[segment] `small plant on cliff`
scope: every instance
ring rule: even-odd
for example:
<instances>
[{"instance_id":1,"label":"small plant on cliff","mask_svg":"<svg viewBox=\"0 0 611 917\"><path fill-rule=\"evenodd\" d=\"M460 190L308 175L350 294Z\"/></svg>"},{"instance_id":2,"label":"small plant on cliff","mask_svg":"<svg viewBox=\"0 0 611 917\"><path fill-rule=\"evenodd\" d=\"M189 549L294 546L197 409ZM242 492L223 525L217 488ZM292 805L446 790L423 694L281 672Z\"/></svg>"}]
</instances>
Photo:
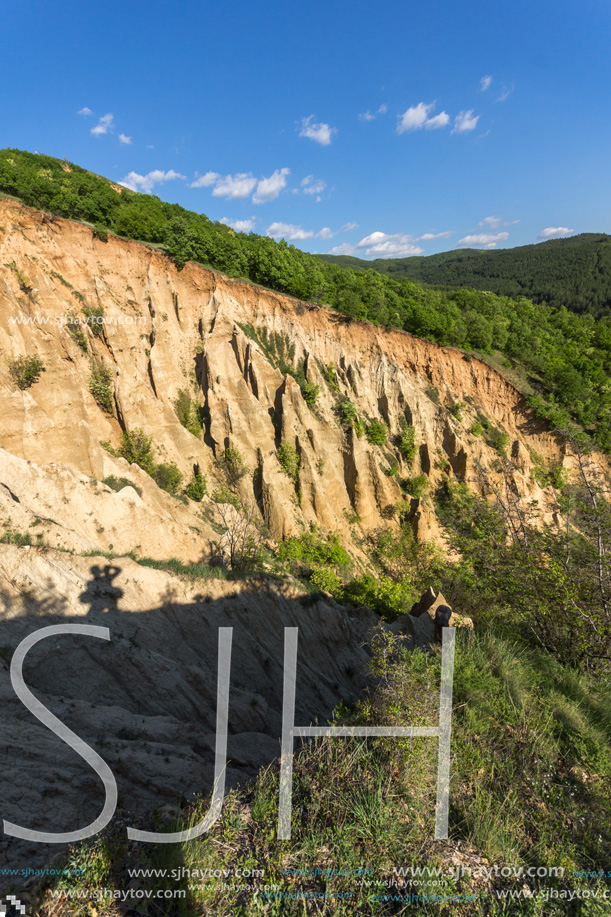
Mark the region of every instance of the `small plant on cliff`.
<instances>
[{"instance_id":1,"label":"small plant on cliff","mask_svg":"<svg viewBox=\"0 0 611 917\"><path fill-rule=\"evenodd\" d=\"M104 306L84 306L82 311L86 318L86 322L95 336L99 337L103 337L104 317Z\"/></svg>"},{"instance_id":2,"label":"small plant on cliff","mask_svg":"<svg viewBox=\"0 0 611 917\"><path fill-rule=\"evenodd\" d=\"M130 431L125 431L122 435L121 444L117 453L129 462L137 465L150 475L153 476L155 471L155 464L152 449L152 437L146 435L142 429L137 429Z\"/></svg>"},{"instance_id":3,"label":"small plant on cliff","mask_svg":"<svg viewBox=\"0 0 611 917\"><path fill-rule=\"evenodd\" d=\"M425 497L430 488L430 483L426 474L421 474L405 480L403 486L406 492L411 496L418 499Z\"/></svg>"},{"instance_id":4,"label":"small plant on cliff","mask_svg":"<svg viewBox=\"0 0 611 917\"><path fill-rule=\"evenodd\" d=\"M401 430L397 438L397 444L400 453L404 460L410 465L413 460L417 450L415 442L415 428L404 421L401 427Z\"/></svg>"},{"instance_id":5,"label":"small plant on cliff","mask_svg":"<svg viewBox=\"0 0 611 917\"><path fill-rule=\"evenodd\" d=\"M43 362L39 357L32 355L19 357L9 361L8 367L11 377L19 389L24 390L28 388L38 381L41 374L45 369Z\"/></svg>"},{"instance_id":6,"label":"small plant on cliff","mask_svg":"<svg viewBox=\"0 0 611 917\"><path fill-rule=\"evenodd\" d=\"M238 448L229 443L222 454L216 461L216 466L224 477L227 484L232 491L235 491L241 479L249 473L243 457Z\"/></svg>"},{"instance_id":7,"label":"small plant on cliff","mask_svg":"<svg viewBox=\"0 0 611 917\"><path fill-rule=\"evenodd\" d=\"M319 396L320 388L321 387L312 382L305 382L300 385L302 395L306 403L310 408L314 406Z\"/></svg>"},{"instance_id":8,"label":"small plant on cliff","mask_svg":"<svg viewBox=\"0 0 611 917\"><path fill-rule=\"evenodd\" d=\"M207 485L207 478L199 472L195 472L186 489L186 495L192 500L196 502L201 502L204 496L208 494Z\"/></svg>"},{"instance_id":9,"label":"small plant on cliff","mask_svg":"<svg viewBox=\"0 0 611 917\"><path fill-rule=\"evenodd\" d=\"M115 476L109 476L104 478L102 482L113 490L117 492L126 487L132 487L137 492L139 496L142 496L142 489L126 478L122 477L118 478Z\"/></svg>"},{"instance_id":10,"label":"small plant on cliff","mask_svg":"<svg viewBox=\"0 0 611 917\"><path fill-rule=\"evenodd\" d=\"M347 570L351 564L350 556L342 546L337 532L325 535L319 532L317 526L313 525L310 531L298 536L292 536L278 546L277 556L280 561L288 566L292 574L310 577L315 571L322 568L331 569L337 572Z\"/></svg>"},{"instance_id":11,"label":"small plant on cliff","mask_svg":"<svg viewBox=\"0 0 611 917\"><path fill-rule=\"evenodd\" d=\"M219 502L217 508L220 519L221 542L216 546L218 553L225 557L227 563L231 570L246 570L255 568L260 564L262 557L262 545L266 532L258 509L254 503L241 504L233 499L227 502Z\"/></svg>"},{"instance_id":12,"label":"small plant on cliff","mask_svg":"<svg viewBox=\"0 0 611 917\"><path fill-rule=\"evenodd\" d=\"M366 434L368 442L372 444L384 445L386 443L388 436L388 427L384 422L377 420L373 420L366 426Z\"/></svg>"},{"instance_id":13,"label":"small plant on cliff","mask_svg":"<svg viewBox=\"0 0 611 917\"><path fill-rule=\"evenodd\" d=\"M65 316L65 324L68 331L81 350L87 353L88 346L86 337L81 327L81 323L79 317L74 312L68 311Z\"/></svg>"},{"instance_id":14,"label":"small plant on cliff","mask_svg":"<svg viewBox=\"0 0 611 917\"><path fill-rule=\"evenodd\" d=\"M462 411L466 405L464 402L454 402L452 401L448 408L453 417L460 422L462 419Z\"/></svg>"},{"instance_id":15,"label":"small plant on cliff","mask_svg":"<svg viewBox=\"0 0 611 917\"><path fill-rule=\"evenodd\" d=\"M109 367L102 363L98 364L92 364L89 382L89 390L100 407L109 414L113 413L112 373Z\"/></svg>"},{"instance_id":16,"label":"small plant on cliff","mask_svg":"<svg viewBox=\"0 0 611 917\"><path fill-rule=\"evenodd\" d=\"M183 475L175 463L161 463L155 467L153 476L158 486L163 490L171 494L177 494L179 488L183 478Z\"/></svg>"},{"instance_id":17,"label":"small plant on cliff","mask_svg":"<svg viewBox=\"0 0 611 917\"><path fill-rule=\"evenodd\" d=\"M202 428L202 409L200 405L194 403L188 391L180 389L177 397L174 403L175 412L182 426L195 436L199 438Z\"/></svg>"},{"instance_id":18,"label":"small plant on cliff","mask_svg":"<svg viewBox=\"0 0 611 917\"><path fill-rule=\"evenodd\" d=\"M287 476L296 484L299 478L300 462L300 456L295 446L286 441L281 443L277 451L277 457L280 464Z\"/></svg>"},{"instance_id":19,"label":"small plant on cliff","mask_svg":"<svg viewBox=\"0 0 611 917\"><path fill-rule=\"evenodd\" d=\"M356 408L352 401L346 396L342 396L337 400L336 412L342 426L347 430L353 428L358 419L358 416Z\"/></svg>"}]
</instances>

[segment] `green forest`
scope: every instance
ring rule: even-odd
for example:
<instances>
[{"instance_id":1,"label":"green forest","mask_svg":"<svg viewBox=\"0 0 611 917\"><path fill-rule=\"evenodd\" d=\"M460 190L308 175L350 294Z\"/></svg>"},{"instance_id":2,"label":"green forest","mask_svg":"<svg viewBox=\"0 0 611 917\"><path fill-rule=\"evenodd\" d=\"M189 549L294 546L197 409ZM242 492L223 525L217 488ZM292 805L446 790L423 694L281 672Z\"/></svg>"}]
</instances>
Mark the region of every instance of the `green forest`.
<instances>
[{"instance_id":1,"label":"green forest","mask_svg":"<svg viewBox=\"0 0 611 917\"><path fill-rule=\"evenodd\" d=\"M544 303L557 308L565 306L571 311L600 317L611 313L611 235L584 233L570 238L552 240L542 243L495 251L461 249L434 255L366 261L354 257L322 255L323 260L357 270L373 269L394 279L409 279L441 288L473 288L515 298L524 296L537 303Z\"/></svg>"},{"instance_id":2,"label":"green forest","mask_svg":"<svg viewBox=\"0 0 611 917\"><path fill-rule=\"evenodd\" d=\"M551 306L525 298L474 290L432 289L401 276L397 271L385 276L372 268L355 270L324 261L285 242L254 234L242 234L176 204L163 203L158 197L130 191L71 163L38 154L6 149L0 151L0 192L44 211L48 220L61 216L87 222L98 239L106 240L109 233L161 246L181 269L188 260L342 313L347 321L360 320L405 331L439 344L458 347L470 352L498 357L500 351L505 368L518 367L525 372L536 395L532 397L533 407L555 425L565 426L571 419L593 436L604 450L611 453L611 316L596 318L586 310L579 315L559 303ZM571 252L570 244L553 250ZM515 275L524 274L516 260ZM579 262L572 259L572 271Z\"/></svg>"}]
</instances>

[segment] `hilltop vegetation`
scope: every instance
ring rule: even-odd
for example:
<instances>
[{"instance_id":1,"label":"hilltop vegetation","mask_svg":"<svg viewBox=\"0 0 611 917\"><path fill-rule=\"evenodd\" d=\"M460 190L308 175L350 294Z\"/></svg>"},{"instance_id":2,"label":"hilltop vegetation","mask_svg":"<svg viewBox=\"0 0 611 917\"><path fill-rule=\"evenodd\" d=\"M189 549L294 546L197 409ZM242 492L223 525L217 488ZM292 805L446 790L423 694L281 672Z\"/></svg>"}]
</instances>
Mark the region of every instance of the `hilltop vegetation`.
<instances>
[{"instance_id":1,"label":"hilltop vegetation","mask_svg":"<svg viewBox=\"0 0 611 917\"><path fill-rule=\"evenodd\" d=\"M542 243L495 251L463 249L433 255L370 261L344 256L321 256L325 261L358 270L375 270L394 279L409 279L444 288L473 288L515 298L524 296L537 303L545 303L556 308L564 306L574 312L599 317L611 314L611 235L585 233L570 238L553 240Z\"/></svg>"},{"instance_id":2,"label":"hilltop vegetation","mask_svg":"<svg viewBox=\"0 0 611 917\"><path fill-rule=\"evenodd\" d=\"M253 234L245 235L174 204L165 203L155 196L131 192L75 165L49 157L9 149L0 151L0 191L46 212L46 219L62 216L91 223L93 233L102 241L111 233L162 246L180 269L188 259L309 302L327 305L348 317L402 330L443 345L450 345L485 354L503 353L507 369L516 360L539 384L539 396L533 404L555 424L565 424L571 419L586 428L608 452L611 448L611 391L608 380L611 363L611 316L595 320L592 315L577 315L567 310L534 303L521 296L514 300L491 293L464 290L443 291L426 288L406 279L383 276L375 270L357 271L326 263L284 242Z\"/></svg>"}]
</instances>

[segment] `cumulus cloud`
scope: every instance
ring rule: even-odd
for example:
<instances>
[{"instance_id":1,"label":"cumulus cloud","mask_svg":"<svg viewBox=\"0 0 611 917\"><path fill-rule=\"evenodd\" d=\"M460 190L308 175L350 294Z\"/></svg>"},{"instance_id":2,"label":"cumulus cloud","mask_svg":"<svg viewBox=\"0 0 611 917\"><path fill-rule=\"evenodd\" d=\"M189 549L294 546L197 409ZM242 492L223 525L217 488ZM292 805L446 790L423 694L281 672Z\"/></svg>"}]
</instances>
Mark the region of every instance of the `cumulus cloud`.
<instances>
[{"instance_id":1,"label":"cumulus cloud","mask_svg":"<svg viewBox=\"0 0 611 917\"><path fill-rule=\"evenodd\" d=\"M359 224L355 222L348 222L342 226L342 231L345 232L349 232L355 229L357 229Z\"/></svg>"},{"instance_id":2,"label":"cumulus cloud","mask_svg":"<svg viewBox=\"0 0 611 917\"><path fill-rule=\"evenodd\" d=\"M575 231L573 229L565 227L547 227L539 234L538 238L544 240L566 237Z\"/></svg>"},{"instance_id":3,"label":"cumulus cloud","mask_svg":"<svg viewBox=\"0 0 611 917\"><path fill-rule=\"evenodd\" d=\"M375 112L367 111L359 115L359 119L363 121L371 121L375 120L379 116L385 114L388 110L386 103L383 103Z\"/></svg>"},{"instance_id":4,"label":"cumulus cloud","mask_svg":"<svg viewBox=\"0 0 611 917\"><path fill-rule=\"evenodd\" d=\"M320 195L326 188L326 184L323 180L315 179L313 175L306 176L301 182L302 193L312 195Z\"/></svg>"},{"instance_id":5,"label":"cumulus cloud","mask_svg":"<svg viewBox=\"0 0 611 917\"><path fill-rule=\"evenodd\" d=\"M276 239L283 238L288 241L301 241L310 238L314 236L314 232L305 230L300 226L278 222L274 222L268 228L266 234L270 237Z\"/></svg>"},{"instance_id":6,"label":"cumulus cloud","mask_svg":"<svg viewBox=\"0 0 611 917\"><path fill-rule=\"evenodd\" d=\"M454 122L453 133L463 133L473 130L477 125L480 115L474 115L474 110L468 110L466 111L460 111L458 115L455 118Z\"/></svg>"},{"instance_id":7,"label":"cumulus cloud","mask_svg":"<svg viewBox=\"0 0 611 917\"><path fill-rule=\"evenodd\" d=\"M480 79L480 90L483 92L487 91L490 86L492 82L492 78L490 75L486 75Z\"/></svg>"},{"instance_id":8,"label":"cumulus cloud","mask_svg":"<svg viewBox=\"0 0 611 917\"><path fill-rule=\"evenodd\" d=\"M453 235L453 231L443 231L445 232L431 233L433 232L426 233L417 238L415 241L430 241L438 239L446 239Z\"/></svg>"},{"instance_id":9,"label":"cumulus cloud","mask_svg":"<svg viewBox=\"0 0 611 917\"><path fill-rule=\"evenodd\" d=\"M123 145L131 145L132 143L132 138L128 136L123 133L119 133L119 142Z\"/></svg>"},{"instance_id":10,"label":"cumulus cloud","mask_svg":"<svg viewBox=\"0 0 611 917\"><path fill-rule=\"evenodd\" d=\"M355 252L355 246L349 243L342 243L341 245L335 246L330 250L329 254L338 255L353 255Z\"/></svg>"},{"instance_id":11,"label":"cumulus cloud","mask_svg":"<svg viewBox=\"0 0 611 917\"><path fill-rule=\"evenodd\" d=\"M165 172L161 170L153 170L145 175L141 175L132 170L119 184L133 191L137 191L150 194L156 184L179 179L184 180L186 177L173 170Z\"/></svg>"},{"instance_id":12,"label":"cumulus cloud","mask_svg":"<svg viewBox=\"0 0 611 917\"><path fill-rule=\"evenodd\" d=\"M242 199L249 196L257 184L257 179L253 177L251 173L237 173L234 175L227 175L218 179L215 184L212 193L216 197L222 197L228 199Z\"/></svg>"},{"instance_id":13,"label":"cumulus cloud","mask_svg":"<svg viewBox=\"0 0 611 917\"><path fill-rule=\"evenodd\" d=\"M333 135L337 133L337 129L323 122L318 123L314 123L314 114L306 118L302 118L301 127L299 134L300 137L305 137L313 140L321 145L330 145L332 141Z\"/></svg>"},{"instance_id":14,"label":"cumulus cloud","mask_svg":"<svg viewBox=\"0 0 611 917\"><path fill-rule=\"evenodd\" d=\"M195 188L208 187L215 184L220 177L219 173L210 171L195 179L190 185L191 188Z\"/></svg>"},{"instance_id":15,"label":"cumulus cloud","mask_svg":"<svg viewBox=\"0 0 611 917\"><path fill-rule=\"evenodd\" d=\"M261 204L275 199L286 186L288 177L291 173L289 168L276 169L270 177L261 179L257 185L256 191L252 199L254 204Z\"/></svg>"},{"instance_id":16,"label":"cumulus cloud","mask_svg":"<svg viewBox=\"0 0 611 917\"><path fill-rule=\"evenodd\" d=\"M502 223L502 218L495 216L488 216L479 222L478 226L485 228L492 229L496 229Z\"/></svg>"},{"instance_id":17,"label":"cumulus cloud","mask_svg":"<svg viewBox=\"0 0 611 917\"><path fill-rule=\"evenodd\" d=\"M488 248L496 247L497 243L505 240L509 237L509 233L505 232L501 232L496 234L483 233L479 234L471 234L466 236L459 240L458 244L467 247L484 246Z\"/></svg>"},{"instance_id":18,"label":"cumulus cloud","mask_svg":"<svg viewBox=\"0 0 611 917\"><path fill-rule=\"evenodd\" d=\"M224 217L218 222L229 226L239 232L248 233L253 231L256 223L256 218L252 218L247 220L231 220Z\"/></svg>"},{"instance_id":19,"label":"cumulus cloud","mask_svg":"<svg viewBox=\"0 0 611 917\"><path fill-rule=\"evenodd\" d=\"M404 234L387 234L380 231L376 231L365 237L355 246L355 250L362 251L368 256L375 256L383 258L398 257L420 254L424 251L421 247L414 245L412 236Z\"/></svg>"},{"instance_id":20,"label":"cumulus cloud","mask_svg":"<svg viewBox=\"0 0 611 917\"><path fill-rule=\"evenodd\" d=\"M97 136L105 135L110 131L114 130L114 117L112 113L107 113L99 119L98 124L93 127L90 132L94 135Z\"/></svg>"},{"instance_id":21,"label":"cumulus cloud","mask_svg":"<svg viewBox=\"0 0 611 917\"><path fill-rule=\"evenodd\" d=\"M76 113L79 115L84 116L88 116L92 114L93 113L91 109L87 107L84 107Z\"/></svg>"},{"instance_id":22,"label":"cumulus cloud","mask_svg":"<svg viewBox=\"0 0 611 917\"><path fill-rule=\"evenodd\" d=\"M449 115L444 111L432 117L428 117L433 109L435 103L426 103L420 102L418 105L408 108L403 114L398 116L397 134L401 134L407 131L426 129L437 129L444 128L449 123L450 119Z\"/></svg>"},{"instance_id":23,"label":"cumulus cloud","mask_svg":"<svg viewBox=\"0 0 611 917\"><path fill-rule=\"evenodd\" d=\"M317 234L316 232L316 237L322 240L326 240L331 238L335 235L329 227L323 227Z\"/></svg>"}]
</instances>

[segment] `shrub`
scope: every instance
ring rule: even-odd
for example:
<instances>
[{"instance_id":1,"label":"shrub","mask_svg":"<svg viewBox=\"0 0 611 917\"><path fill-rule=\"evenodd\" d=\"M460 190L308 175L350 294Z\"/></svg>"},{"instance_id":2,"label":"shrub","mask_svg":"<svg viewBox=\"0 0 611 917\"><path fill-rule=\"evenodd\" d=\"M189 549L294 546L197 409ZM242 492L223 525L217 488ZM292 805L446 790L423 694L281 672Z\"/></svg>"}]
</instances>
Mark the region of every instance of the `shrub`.
<instances>
[{"instance_id":1,"label":"shrub","mask_svg":"<svg viewBox=\"0 0 611 917\"><path fill-rule=\"evenodd\" d=\"M420 474L404 481L404 488L408 494L417 499L424 497L430 488L430 483L428 477L424 474Z\"/></svg>"},{"instance_id":2,"label":"shrub","mask_svg":"<svg viewBox=\"0 0 611 917\"><path fill-rule=\"evenodd\" d=\"M142 489L124 477L117 478L116 476L109 476L103 480L103 483L113 490L117 492L128 486L133 488L137 492L139 496L142 496Z\"/></svg>"},{"instance_id":3,"label":"shrub","mask_svg":"<svg viewBox=\"0 0 611 917\"><path fill-rule=\"evenodd\" d=\"M483 426L479 421L475 421L472 425L469 432L473 435L478 436L482 435L483 431Z\"/></svg>"},{"instance_id":4,"label":"shrub","mask_svg":"<svg viewBox=\"0 0 611 917\"><path fill-rule=\"evenodd\" d=\"M397 438L397 444L400 454L408 464L411 464L415 456L417 449L415 442L415 427L408 425L404 422Z\"/></svg>"},{"instance_id":5,"label":"shrub","mask_svg":"<svg viewBox=\"0 0 611 917\"><path fill-rule=\"evenodd\" d=\"M207 477L198 472L195 472L186 489L186 495L192 500L199 503L207 493Z\"/></svg>"},{"instance_id":6,"label":"shrub","mask_svg":"<svg viewBox=\"0 0 611 917\"><path fill-rule=\"evenodd\" d=\"M337 571L348 568L350 564L350 557L340 542L338 533L323 535L319 534L317 527L313 526L311 531L298 536L292 536L278 546L277 553L278 558L281 562L286 563L294 574L310 576L317 570L324 568L332 568Z\"/></svg>"},{"instance_id":7,"label":"shrub","mask_svg":"<svg viewBox=\"0 0 611 917\"><path fill-rule=\"evenodd\" d=\"M314 383L310 382L304 382L300 387L304 399L306 403L310 408L313 407L317 400L320 392L320 387Z\"/></svg>"},{"instance_id":8,"label":"shrub","mask_svg":"<svg viewBox=\"0 0 611 917\"><path fill-rule=\"evenodd\" d=\"M93 334L98 337L103 337L104 325L103 319L104 315L104 306L84 306L82 311L86 318L86 322L89 326Z\"/></svg>"},{"instance_id":9,"label":"shrub","mask_svg":"<svg viewBox=\"0 0 611 917\"><path fill-rule=\"evenodd\" d=\"M32 355L28 356L24 356L14 359L9 362L9 372L13 380L19 389L24 390L28 388L38 381L41 374L45 369L43 362L39 357Z\"/></svg>"},{"instance_id":10,"label":"shrub","mask_svg":"<svg viewBox=\"0 0 611 917\"><path fill-rule=\"evenodd\" d=\"M79 316L72 312L67 312L65 316L65 323L68 331L81 350L87 353L88 346L86 337L81 327Z\"/></svg>"},{"instance_id":11,"label":"shrub","mask_svg":"<svg viewBox=\"0 0 611 917\"><path fill-rule=\"evenodd\" d=\"M438 405L440 404L440 400L439 393L436 387L432 383L427 386L425 390L426 394L429 398L433 402Z\"/></svg>"},{"instance_id":12,"label":"shrub","mask_svg":"<svg viewBox=\"0 0 611 917\"><path fill-rule=\"evenodd\" d=\"M184 476L175 463L161 463L154 469L154 478L158 486L163 490L171 494L176 494Z\"/></svg>"},{"instance_id":13,"label":"shrub","mask_svg":"<svg viewBox=\"0 0 611 917\"><path fill-rule=\"evenodd\" d=\"M386 443L388 436L388 427L384 422L377 420L373 420L366 426L366 434L368 443L382 445Z\"/></svg>"},{"instance_id":14,"label":"shrub","mask_svg":"<svg viewBox=\"0 0 611 917\"><path fill-rule=\"evenodd\" d=\"M280 464L287 476L296 484L299 478L300 462L300 456L295 446L288 442L282 442L277 451L277 457Z\"/></svg>"},{"instance_id":15,"label":"shrub","mask_svg":"<svg viewBox=\"0 0 611 917\"><path fill-rule=\"evenodd\" d=\"M152 437L146 435L142 429L137 429L127 432L126 430L122 435L121 444L117 453L129 462L137 465L150 475L153 476L155 471L155 464L152 449Z\"/></svg>"},{"instance_id":16,"label":"shrub","mask_svg":"<svg viewBox=\"0 0 611 917\"><path fill-rule=\"evenodd\" d=\"M334 362L330 362L327 366L323 368L323 374L326 381L329 386L333 391L338 392L339 388L336 377Z\"/></svg>"},{"instance_id":17,"label":"shrub","mask_svg":"<svg viewBox=\"0 0 611 917\"><path fill-rule=\"evenodd\" d=\"M112 371L103 363L99 364L92 364L89 382L89 390L98 404L109 414L113 413L112 386Z\"/></svg>"},{"instance_id":18,"label":"shrub","mask_svg":"<svg viewBox=\"0 0 611 917\"><path fill-rule=\"evenodd\" d=\"M216 460L216 466L225 478L227 484L232 491L236 489L241 479L248 474L248 469L245 463L242 455L238 448L230 443L225 449L223 455Z\"/></svg>"},{"instance_id":19,"label":"shrub","mask_svg":"<svg viewBox=\"0 0 611 917\"><path fill-rule=\"evenodd\" d=\"M336 408L336 412L341 424L344 428L349 429L354 426L358 419L357 411L355 406L351 400L346 396L341 396L338 400Z\"/></svg>"},{"instance_id":20,"label":"shrub","mask_svg":"<svg viewBox=\"0 0 611 917\"><path fill-rule=\"evenodd\" d=\"M449 406L449 412L460 422L462 419L462 411L466 405L462 402L452 402Z\"/></svg>"},{"instance_id":21,"label":"shrub","mask_svg":"<svg viewBox=\"0 0 611 917\"><path fill-rule=\"evenodd\" d=\"M174 403L175 411L182 426L195 436L199 438L202 428L202 407L192 401L190 394L185 389L180 389L177 397Z\"/></svg>"}]
</instances>

